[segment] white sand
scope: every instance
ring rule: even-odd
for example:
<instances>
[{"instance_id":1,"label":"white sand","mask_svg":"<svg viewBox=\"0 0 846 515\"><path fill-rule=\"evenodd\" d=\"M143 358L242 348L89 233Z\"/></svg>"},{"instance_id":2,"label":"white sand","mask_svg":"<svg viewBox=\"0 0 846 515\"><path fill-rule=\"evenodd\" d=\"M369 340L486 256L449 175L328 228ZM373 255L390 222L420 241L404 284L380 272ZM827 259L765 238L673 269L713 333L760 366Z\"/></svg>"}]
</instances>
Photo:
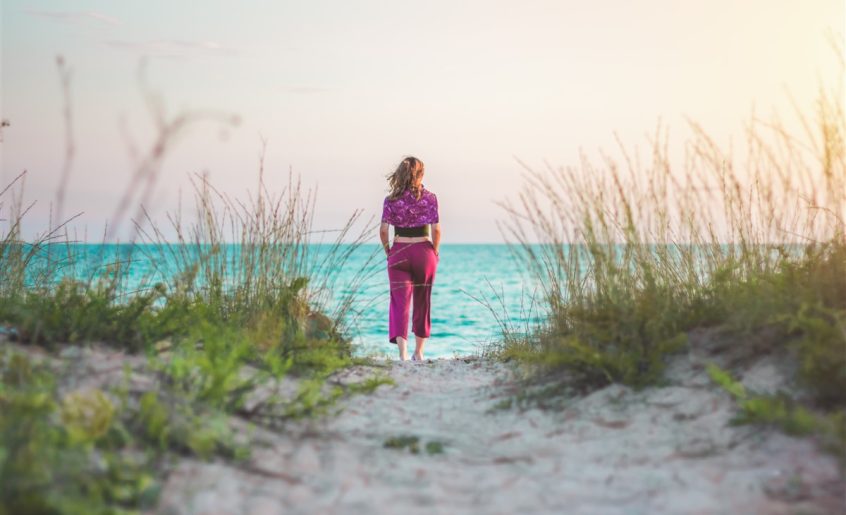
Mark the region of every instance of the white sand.
<instances>
[{"instance_id":1,"label":"white sand","mask_svg":"<svg viewBox=\"0 0 846 515\"><path fill-rule=\"evenodd\" d=\"M357 396L345 402L343 414L290 427L284 435L260 430L256 436L265 446L255 450L250 472L223 464L183 460L171 474L162 495L158 513L212 514L337 513L361 514L562 513L582 514L727 513L846 513L846 487L835 458L818 450L811 439L789 437L775 430L727 426L737 407L728 395L712 385L693 358L683 357L669 370L670 386L636 391L613 385L582 398L571 399L559 410L490 409L516 392L512 374L505 365L475 360L435 360L421 364L395 363L389 370L397 386L381 386L374 394ZM383 447L386 439L403 435L417 435L423 447L429 441L444 442L444 454L415 453ZM764 361L753 368L743 381L765 389L778 383L778 368ZM361 368L344 372L340 380L356 381L373 371Z\"/></svg>"}]
</instances>

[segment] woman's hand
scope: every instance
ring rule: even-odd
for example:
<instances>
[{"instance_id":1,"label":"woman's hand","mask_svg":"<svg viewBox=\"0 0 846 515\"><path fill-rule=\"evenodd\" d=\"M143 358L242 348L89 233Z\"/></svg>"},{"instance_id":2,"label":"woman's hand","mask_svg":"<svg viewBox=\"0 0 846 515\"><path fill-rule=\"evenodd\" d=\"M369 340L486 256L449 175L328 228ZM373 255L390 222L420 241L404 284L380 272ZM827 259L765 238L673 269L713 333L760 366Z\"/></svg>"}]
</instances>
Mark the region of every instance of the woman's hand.
<instances>
[{"instance_id":1,"label":"woman's hand","mask_svg":"<svg viewBox=\"0 0 846 515\"><path fill-rule=\"evenodd\" d=\"M439 248L441 236L441 232L440 223L435 223L431 225L432 242L433 248L437 258L439 259Z\"/></svg>"},{"instance_id":2,"label":"woman's hand","mask_svg":"<svg viewBox=\"0 0 846 515\"><path fill-rule=\"evenodd\" d=\"M386 258L389 257L390 246L389 241L389 224L382 222L380 225L380 239L382 243L384 250L386 254Z\"/></svg>"}]
</instances>

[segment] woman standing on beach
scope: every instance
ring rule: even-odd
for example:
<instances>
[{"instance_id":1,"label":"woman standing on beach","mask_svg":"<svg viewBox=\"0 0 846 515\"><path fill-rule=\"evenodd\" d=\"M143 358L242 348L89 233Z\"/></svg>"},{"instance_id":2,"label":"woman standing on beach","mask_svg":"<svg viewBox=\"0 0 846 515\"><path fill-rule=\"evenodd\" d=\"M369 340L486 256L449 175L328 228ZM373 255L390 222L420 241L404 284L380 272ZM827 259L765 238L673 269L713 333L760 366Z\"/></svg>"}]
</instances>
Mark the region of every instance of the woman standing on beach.
<instances>
[{"instance_id":1,"label":"woman standing on beach","mask_svg":"<svg viewBox=\"0 0 846 515\"><path fill-rule=\"evenodd\" d=\"M387 256L387 265L390 288L389 341L398 345L401 360L408 361L408 331L409 309L413 299L412 331L415 336L415 349L412 360L422 361L425 341L430 335L430 298L439 256L440 231L437 196L423 187L424 165L418 158L408 156L387 176L390 192L384 201L380 230L380 237ZM389 245L389 225L393 225L395 234L393 246Z\"/></svg>"}]
</instances>

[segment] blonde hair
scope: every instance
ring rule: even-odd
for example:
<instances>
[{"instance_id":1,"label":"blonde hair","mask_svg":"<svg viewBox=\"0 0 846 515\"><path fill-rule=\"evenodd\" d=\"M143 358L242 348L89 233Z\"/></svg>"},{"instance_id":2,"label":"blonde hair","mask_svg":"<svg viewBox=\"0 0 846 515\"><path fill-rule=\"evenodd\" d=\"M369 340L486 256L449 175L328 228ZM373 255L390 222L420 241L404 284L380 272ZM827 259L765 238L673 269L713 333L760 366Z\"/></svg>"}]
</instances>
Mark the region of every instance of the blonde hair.
<instances>
[{"instance_id":1,"label":"blonde hair","mask_svg":"<svg viewBox=\"0 0 846 515\"><path fill-rule=\"evenodd\" d=\"M419 178L422 177L424 170L424 164L418 159L412 156L408 156L397 166L396 170L387 176L390 190L389 197L392 201L402 195L405 191L411 189L414 196L419 200L422 194L422 189Z\"/></svg>"}]
</instances>

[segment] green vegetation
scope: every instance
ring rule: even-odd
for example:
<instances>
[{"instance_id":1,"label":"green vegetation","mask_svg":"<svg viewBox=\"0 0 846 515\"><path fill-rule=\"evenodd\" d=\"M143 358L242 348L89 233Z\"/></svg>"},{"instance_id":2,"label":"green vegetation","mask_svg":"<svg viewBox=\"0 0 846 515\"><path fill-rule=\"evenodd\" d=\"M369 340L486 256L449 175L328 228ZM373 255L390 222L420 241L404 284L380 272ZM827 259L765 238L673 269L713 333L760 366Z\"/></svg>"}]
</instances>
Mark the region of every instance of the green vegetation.
<instances>
[{"instance_id":1,"label":"green vegetation","mask_svg":"<svg viewBox=\"0 0 846 515\"><path fill-rule=\"evenodd\" d=\"M444 443L437 441L430 441L426 443L425 449L429 455L442 454L444 451Z\"/></svg>"},{"instance_id":2,"label":"green vegetation","mask_svg":"<svg viewBox=\"0 0 846 515\"><path fill-rule=\"evenodd\" d=\"M334 274L363 239L366 229L350 244L344 244L358 215L351 217L332 242L315 251L311 227L314 197L292 180L281 196L271 196L259 176L258 193L244 203L218 193L203 177L196 184L196 222L184 227L179 216L169 216L176 242L166 241L165 232L144 214L143 223L136 224L137 244L121 246L76 244L55 228L33 242L21 242L21 222L27 210L21 208L23 174L0 193L0 217L8 226L0 241L0 515L39 513L134 513L154 505L170 463L180 456L226 459L234 466L247 465L251 444L242 424L278 428L288 420L325 414L343 396L370 392L390 380L379 375L352 385L333 384L332 373L362 361L353 357L343 322L355 291L328 312ZM93 353L127 352L142 359L143 366L126 367L122 383L79 389L79 361L64 359L62 351L91 347ZM131 268L136 260L154 266L141 277Z\"/></svg>"},{"instance_id":3,"label":"green vegetation","mask_svg":"<svg viewBox=\"0 0 846 515\"><path fill-rule=\"evenodd\" d=\"M167 215L169 227L160 227L145 211L167 153L185 129L200 120L235 126L238 118L205 111L166 116L159 95L141 82L157 133L147 152L134 156L137 166L100 245L81 244L69 236L69 224L76 218L62 219L63 203L73 162L70 105L65 105L66 153L48 231L24 242L21 225L33 204L23 203L25 171L0 190L0 515L55 513L135 513L153 506L172 462L182 456L226 460L233 466L246 465L251 448L249 434L256 425L277 428L287 420L326 413L342 396L369 392L389 380L378 375L352 385L334 384L332 374L363 360L353 358L345 324L359 282L346 286L347 296L330 304L336 273L373 228L364 227L358 235L350 233L361 213L354 213L327 244L312 231L315 196L291 177L284 191L273 196L264 184L263 154L255 190L246 200L218 192L203 175L193 179L195 210L185 224L181 211ZM108 245L134 204L138 205L128 245ZM66 104L69 100L70 75L61 56L57 61ZM124 366L119 385L108 372L88 373L116 361Z\"/></svg>"},{"instance_id":4,"label":"green vegetation","mask_svg":"<svg viewBox=\"0 0 846 515\"><path fill-rule=\"evenodd\" d=\"M419 446L420 441L419 437L412 435L401 435L403 436L391 437L384 442L384 447L387 448L401 450L407 448L413 454L419 454L420 449Z\"/></svg>"},{"instance_id":5,"label":"green vegetation","mask_svg":"<svg viewBox=\"0 0 846 515\"><path fill-rule=\"evenodd\" d=\"M816 435L825 447L842 456L846 456L846 413L842 411L830 413L821 413L813 411L803 406L785 392L775 395L765 395L748 392L743 384L733 379L729 373L712 364L708 368L709 376L736 399L740 408L740 413L733 422L737 424L750 424L754 423L774 425L783 429L786 433L796 435Z\"/></svg>"},{"instance_id":6,"label":"green vegetation","mask_svg":"<svg viewBox=\"0 0 846 515\"><path fill-rule=\"evenodd\" d=\"M383 446L386 448L400 450L408 449L411 454L420 454L421 450L421 438L415 435L399 435L401 436L392 437L386 440ZM427 442L423 448L427 454L432 455L443 454L445 443L433 440Z\"/></svg>"},{"instance_id":7,"label":"green vegetation","mask_svg":"<svg viewBox=\"0 0 846 515\"><path fill-rule=\"evenodd\" d=\"M126 425L125 412L100 390L70 393L59 399L54 371L33 364L23 355L4 351L0 356L0 497L0 511L3 515L45 513L121 513L131 507L138 509L150 506L155 501L159 486L151 472L149 458L145 453L133 453L132 437Z\"/></svg>"},{"instance_id":8,"label":"green vegetation","mask_svg":"<svg viewBox=\"0 0 846 515\"><path fill-rule=\"evenodd\" d=\"M522 363L538 378L560 383L549 392L593 389L615 382L637 387L660 384L669 356L688 345L692 329L715 328L734 342L726 352L739 355L738 367L770 353L796 364L795 403L832 420L843 420L846 407L846 123L838 90L820 97L813 122L799 116L803 134L788 134L781 123L754 119L749 123L741 160L724 151L694 122L682 156L670 152L666 130L660 127L646 154L620 146L621 160L604 153L600 165L583 156L580 166L529 172L518 203L502 204L511 216L504 229L515 242L514 253L526 264L542 290L547 320L526 335L507 330L495 354ZM803 418L785 399L770 402L746 399L743 408L758 420Z\"/></svg>"}]
</instances>

